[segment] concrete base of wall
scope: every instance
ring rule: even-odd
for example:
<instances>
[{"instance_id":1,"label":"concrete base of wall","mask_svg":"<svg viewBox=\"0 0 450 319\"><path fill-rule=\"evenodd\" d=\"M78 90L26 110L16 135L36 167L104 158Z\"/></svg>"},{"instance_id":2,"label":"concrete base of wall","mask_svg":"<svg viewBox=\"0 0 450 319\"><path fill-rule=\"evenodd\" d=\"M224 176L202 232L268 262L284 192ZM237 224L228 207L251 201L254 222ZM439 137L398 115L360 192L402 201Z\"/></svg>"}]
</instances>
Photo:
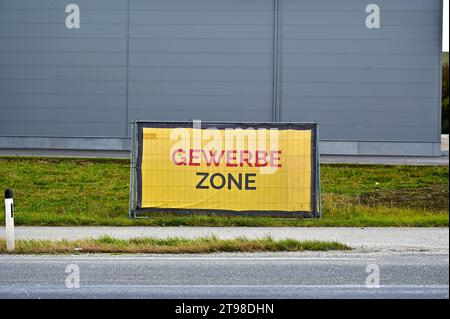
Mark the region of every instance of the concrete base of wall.
<instances>
[{"instance_id":1,"label":"concrete base of wall","mask_svg":"<svg viewBox=\"0 0 450 319\"><path fill-rule=\"evenodd\" d=\"M106 150L119 151L130 150L130 138L99 138L93 137L85 138L87 137L71 138L49 137L0 137L0 148L9 149L19 148L22 149L49 149L72 150Z\"/></svg>"},{"instance_id":2,"label":"concrete base of wall","mask_svg":"<svg viewBox=\"0 0 450 319\"><path fill-rule=\"evenodd\" d=\"M365 142L331 141L320 141L320 153L326 155L366 155L407 156L442 156L441 143L421 142ZM126 138L69 138L47 137L0 137L0 149L48 149L71 150L94 150L125 151L130 150L130 139Z\"/></svg>"},{"instance_id":3,"label":"concrete base of wall","mask_svg":"<svg viewBox=\"0 0 450 319\"><path fill-rule=\"evenodd\" d=\"M409 142L355 142L333 141L321 141L319 146L320 148L320 153L326 155L372 155L377 156L381 155L388 156L442 156L441 147L441 143Z\"/></svg>"}]
</instances>

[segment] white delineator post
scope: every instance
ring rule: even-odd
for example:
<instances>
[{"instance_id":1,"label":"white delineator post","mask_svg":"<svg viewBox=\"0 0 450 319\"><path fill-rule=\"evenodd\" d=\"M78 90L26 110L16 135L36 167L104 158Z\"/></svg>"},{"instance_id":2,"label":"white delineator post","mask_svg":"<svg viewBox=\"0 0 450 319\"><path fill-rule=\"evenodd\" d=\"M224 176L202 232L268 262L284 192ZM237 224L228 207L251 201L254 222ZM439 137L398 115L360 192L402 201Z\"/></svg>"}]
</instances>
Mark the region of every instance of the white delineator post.
<instances>
[{"instance_id":1,"label":"white delineator post","mask_svg":"<svg viewBox=\"0 0 450 319\"><path fill-rule=\"evenodd\" d=\"M6 240L7 252L11 252L15 250L14 227L14 209L13 196L13 192L10 188L5 191L5 212Z\"/></svg>"}]
</instances>

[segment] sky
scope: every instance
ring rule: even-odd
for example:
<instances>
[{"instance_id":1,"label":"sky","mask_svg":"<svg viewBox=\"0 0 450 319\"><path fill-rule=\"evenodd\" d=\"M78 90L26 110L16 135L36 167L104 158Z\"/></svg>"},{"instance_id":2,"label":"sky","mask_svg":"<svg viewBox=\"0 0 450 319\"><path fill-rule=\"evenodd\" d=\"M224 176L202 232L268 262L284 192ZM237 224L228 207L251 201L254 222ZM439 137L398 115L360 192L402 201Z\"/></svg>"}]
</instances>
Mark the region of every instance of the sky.
<instances>
[{"instance_id":1,"label":"sky","mask_svg":"<svg viewBox=\"0 0 450 319\"><path fill-rule=\"evenodd\" d=\"M442 48L444 52L449 52L449 0L444 0L444 14L443 33L443 41Z\"/></svg>"}]
</instances>

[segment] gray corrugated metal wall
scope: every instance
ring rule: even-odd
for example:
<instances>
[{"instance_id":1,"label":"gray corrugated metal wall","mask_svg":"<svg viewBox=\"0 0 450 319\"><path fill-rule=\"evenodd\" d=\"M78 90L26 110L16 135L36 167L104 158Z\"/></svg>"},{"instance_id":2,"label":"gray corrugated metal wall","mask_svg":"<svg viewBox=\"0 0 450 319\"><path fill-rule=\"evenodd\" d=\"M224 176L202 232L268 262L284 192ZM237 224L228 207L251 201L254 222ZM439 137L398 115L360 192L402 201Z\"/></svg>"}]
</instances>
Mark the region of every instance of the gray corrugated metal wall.
<instances>
[{"instance_id":1,"label":"gray corrugated metal wall","mask_svg":"<svg viewBox=\"0 0 450 319\"><path fill-rule=\"evenodd\" d=\"M129 119L182 120L198 118L205 120L271 121L272 117L272 88L274 0L172 0L168 1L154 0L131 0L130 5L130 54Z\"/></svg>"},{"instance_id":2,"label":"gray corrugated metal wall","mask_svg":"<svg viewBox=\"0 0 450 319\"><path fill-rule=\"evenodd\" d=\"M33 147L36 140L22 142L17 136L42 137L83 137L126 138L128 123L134 119L161 120L184 120L188 119L255 121L317 121L321 124L321 140L342 142L336 152L363 153L363 144L348 152L341 147L346 143L396 142L432 145L439 143L440 103L441 0L201 0L0 0L0 147ZM65 26L65 6L71 2L79 4L81 11L81 28L68 30ZM365 28L366 6L374 1L382 10L381 29ZM395 153L399 145L393 144L387 148L378 143L369 145L375 152ZM42 145L50 147L65 147L61 140L57 146L45 140ZM431 153L435 153L431 148L423 148L417 153ZM66 145L77 148L73 139ZM116 147L106 143L103 148Z\"/></svg>"},{"instance_id":3,"label":"gray corrugated metal wall","mask_svg":"<svg viewBox=\"0 0 450 319\"><path fill-rule=\"evenodd\" d=\"M69 1L53 0L0 0L0 104L1 110L0 135L15 136L123 136L127 133L126 112L127 0L76 0L81 9L81 28L69 30L65 26L66 13L65 8Z\"/></svg>"},{"instance_id":4,"label":"gray corrugated metal wall","mask_svg":"<svg viewBox=\"0 0 450 319\"><path fill-rule=\"evenodd\" d=\"M371 2L356 0L337 1L329 0L311 1L283 0L283 52L282 119L287 120L300 117L306 120L318 120L321 125L321 136L327 140L364 141L438 141L440 137L439 126L439 110L441 31L440 13L442 1L418 0L374 0L381 8L381 29L369 29L365 27L364 7Z\"/></svg>"}]
</instances>

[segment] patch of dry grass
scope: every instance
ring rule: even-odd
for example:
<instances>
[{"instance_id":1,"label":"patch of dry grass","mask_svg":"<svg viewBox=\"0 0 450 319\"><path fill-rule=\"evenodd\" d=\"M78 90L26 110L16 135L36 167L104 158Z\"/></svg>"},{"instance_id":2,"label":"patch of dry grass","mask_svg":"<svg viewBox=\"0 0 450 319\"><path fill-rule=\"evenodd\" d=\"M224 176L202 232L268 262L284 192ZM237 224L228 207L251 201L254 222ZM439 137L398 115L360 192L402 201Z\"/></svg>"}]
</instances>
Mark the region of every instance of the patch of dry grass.
<instances>
[{"instance_id":1,"label":"patch of dry grass","mask_svg":"<svg viewBox=\"0 0 450 319\"><path fill-rule=\"evenodd\" d=\"M349 246L337 242L317 241L299 241L291 239L276 240L270 237L266 237L257 239L249 239L242 237L234 239L220 239L213 236L193 239L177 238L158 239L154 238L148 238L118 239L107 236L103 236L96 239L89 239L72 241L62 240L55 241L45 240L17 240L15 254L69 254L92 253L148 253L165 254L172 253L176 254L228 252L255 252L296 251L318 251L341 250L350 250ZM3 254L7 253L5 240L0 240L0 253Z\"/></svg>"}]
</instances>

